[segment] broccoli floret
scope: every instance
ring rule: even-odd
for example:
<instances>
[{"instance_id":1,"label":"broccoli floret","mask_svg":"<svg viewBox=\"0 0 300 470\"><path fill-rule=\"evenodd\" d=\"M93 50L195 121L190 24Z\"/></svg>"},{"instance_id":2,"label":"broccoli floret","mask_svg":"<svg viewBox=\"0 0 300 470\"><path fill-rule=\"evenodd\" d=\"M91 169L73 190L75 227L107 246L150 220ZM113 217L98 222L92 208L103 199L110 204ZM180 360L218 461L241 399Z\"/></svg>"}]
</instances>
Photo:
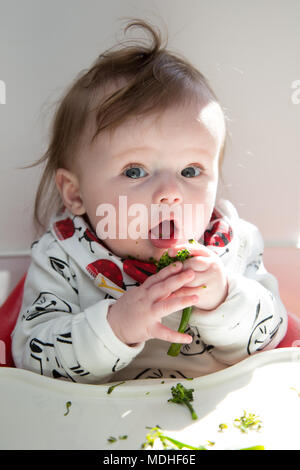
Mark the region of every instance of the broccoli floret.
<instances>
[{"instance_id":1,"label":"broccoli floret","mask_svg":"<svg viewBox=\"0 0 300 470\"><path fill-rule=\"evenodd\" d=\"M190 258L192 256L189 251L190 250L184 249L178 251L176 256L174 257L169 256L169 255L167 251L162 255L158 261L157 262L154 258L150 258L149 261L154 262L157 268L157 271L159 271L165 267L177 261L181 261L182 262L186 259Z\"/></svg>"},{"instance_id":2,"label":"broccoli floret","mask_svg":"<svg viewBox=\"0 0 300 470\"><path fill-rule=\"evenodd\" d=\"M171 387L172 397L167 401L175 403L182 404L183 404L188 407L191 413L193 419L197 421L198 417L195 411L190 402L194 401L193 400L193 395L194 389L187 389L180 383L178 383L175 388L175 386Z\"/></svg>"}]
</instances>

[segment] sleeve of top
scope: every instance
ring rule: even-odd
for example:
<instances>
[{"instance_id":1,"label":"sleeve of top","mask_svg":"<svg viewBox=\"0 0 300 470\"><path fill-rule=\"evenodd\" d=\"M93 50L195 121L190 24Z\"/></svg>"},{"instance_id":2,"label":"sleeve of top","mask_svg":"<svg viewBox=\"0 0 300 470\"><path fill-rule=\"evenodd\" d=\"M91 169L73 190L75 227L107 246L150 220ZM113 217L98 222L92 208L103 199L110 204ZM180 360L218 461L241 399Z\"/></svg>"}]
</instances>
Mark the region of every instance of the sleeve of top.
<instances>
[{"instance_id":1,"label":"sleeve of top","mask_svg":"<svg viewBox=\"0 0 300 470\"><path fill-rule=\"evenodd\" d=\"M16 367L33 371L46 376L84 383L103 383L113 379L114 373L128 365L143 349L144 343L131 347L127 346L115 336L107 320L107 312L109 307L116 299L101 299L103 293L99 290L99 301L82 311L80 307L76 277L71 267L68 257L54 240L50 234L46 234L32 246L32 260L26 278L22 305L18 320L12 335L12 353ZM53 260L57 261L65 267L63 276L59 271L53 268Z\"/></svg>"},{"instance_id":2,"label":"sleeve of top","mask_svg":"<svg viewBox=\"0 0 300 470\"><path fill-rule=\"evenodd\" d=\"M206 344L211 346L211 354L220 362L231 365L253 354L263 350L274 349L285 336L287 327L287 312L280 298L277 279L266 270L263 261L264 242L262 237L256 226L244 221L246 226L246 238L248 246L248 254L245 264L244 274L237 273L227 270L229 290L226 300L214 311L206 312L195 308L195 313L191 315L190 324L197 327L202 339Z\"/></svg>"}]
</instances>

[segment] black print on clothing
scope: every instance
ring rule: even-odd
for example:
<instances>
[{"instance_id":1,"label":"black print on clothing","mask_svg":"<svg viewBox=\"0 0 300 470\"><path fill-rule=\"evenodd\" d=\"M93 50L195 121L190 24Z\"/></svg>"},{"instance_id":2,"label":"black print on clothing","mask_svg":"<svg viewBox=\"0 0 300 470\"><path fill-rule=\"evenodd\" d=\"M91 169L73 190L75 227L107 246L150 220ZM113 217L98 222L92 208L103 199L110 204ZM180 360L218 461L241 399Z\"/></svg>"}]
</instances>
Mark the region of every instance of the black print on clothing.
<instances>
[{"instance_id":1,"label":"black print on clothing","mask_svg":"<svg viewBox=\"0 0 300 470\"><path fill-rule=\"evenodd\" d=\"M55 353L54 343L43 342L37 338L33 338L30 342L31 357L38 361L41 375L44 375L44 368L51 371L53 378L65 378L76 382L72 376L64 369ZM72 344L71 333L66 333L56 336L56 342L60 343L60 348L63 354L63 357L68 357L72 351L70 351ZM81 376L89 375L89 372L85 371L78 362L75 364L70 366L69 369L75 374Z\"/></svg>"},{"instance_id":2,"label":"black print on clothing","mask_svg":"<svg viewBox=\"0 0 300 470\"><path fill-rule=\"evenodd\" d=\"M162 378L160 379L167 378L183 378L187 379L188 377L183 374L182 372L178 371L177 370L164 372L162 369L155 369L147 368L137 375L134 379L155 379Z\"/></svg>"},{"instance_id":3,"label":"black print on clothing","mask_svg":"<svg viewBox=\"0 0 300 470\"><path fill-rule=\"evenodd\" d=\"M92 247L92 242L100 243L98 241L98 239L91 230L87 229L86 229L81 237L78 238L78 239L80 243L83 239L84 240L88 243L90 251L93 253L95 253Z\"/></svg>"},{"instance_id":4,"label":"black print on clothing","mask_svg":"<svg viewBox=\"0 0 300 470\"><path fill-rule=\"evenodd\" d=\"M229 248L227 248L223 251L224 252L219 255L220 258L226 254L229 253Z\"/></svg>"},{"instance_id":5,"label":"black print on clothing","mask_svg":"<svg viewBox=\"0 0 300 470\"><path fill-rule=\"evenodd\" d=\"M107 293L107 295L106 293L104 299L114 299L114 297Z\"/></svg>"},{"instance_id":6,"label":"black print on clothing","mask_svg":"<svg viewBox=\"0 0 300 470\"><path fill-rule=\"evenodd\" d=\"M258 258L247 265L246 269L252 268L256 271L257 271L262 263L262 259L263 253L260 253L258 256Z\"/></svg>"},{"instance_id":7,"label":"black print on clothing","mask_svg":"<svg viewBox=\"0 0 300 470\"><path fill-rule=\"evenodd\" d=\"M256 352L264 349L272 340L278 331L283 321L282 317L277 324L272 328L273 324L273 315L270 316L259 322L255 327L252 332L248 343L247 350L248 356Z\"/></svg>"},{"instance_id":8,"label":"black print on clothing","mask_svg":"<svg viewBox=\"0 0 300 470\"><path fill-rule=\"evenodd\" d=\"M78 294L78 291L76 287L76 276L71 270L70 266L64 261L54 257L49 257L50 264L52 268L64 278L70 285L74 291Z\"/></svg>"},{"instance_id":9,"label":"black print on clothing","mask_svg":"<svg viewBox=\"0 0 300 470\"><path fill-rule=\"evenodd\" d=\"M115 363L112 369L112 372L116 372L124 368L127 364L128 363L120 362L120 358L118 358Z\"/></svg>"},{"instance_id":10,"label":"black print on clothing","mask_svg":"<svg viewBox=\"0 0 300 470\"><path fill-rule=\"evenodd\" d=\"M184 344L181 349L180 354L184 355L185 356L190 356L199 355L209 351L214 347L210 345L207 345L201 340L199 332L197 328L189 326L185 331L185 333L190 335L193 339L192 343L188 344Z\"/></svg>"},{"instance_id":11,"label":"black print on clothing","mask_svg":"<svg viewBox=\"0 0 300 470\"><path fill-rule=\"evenodd\" d=\"M29 321L41 315L53 312L62 311L70 313L73 312L69 304L58 297L56 295L49 292L41 292L30 308L27 311L25 317L26 321Z\"/></svg>"},{"instance_id":12,"label":"black print on clothing","mask_svg":"<svg viewBox=\"0 0 300 470\"><path fill-rule=\"evenodd\" d=\"M32 249L37 243L38 245L39 240L34 240L36 241L32 242L30 249Z\"/></svg>"},{"instance_id":13,"label":"black print on clothing","mask_svg":"<svg viewBox=\"0 0 300 470\"><path fill-rule=\"evenodd\" d=\"M260 312L260 308L261 306L260 299L256 307L256 312L254 321L252 325L252 327L254 326L258 318Z\"/></svg>"}]
</instances>

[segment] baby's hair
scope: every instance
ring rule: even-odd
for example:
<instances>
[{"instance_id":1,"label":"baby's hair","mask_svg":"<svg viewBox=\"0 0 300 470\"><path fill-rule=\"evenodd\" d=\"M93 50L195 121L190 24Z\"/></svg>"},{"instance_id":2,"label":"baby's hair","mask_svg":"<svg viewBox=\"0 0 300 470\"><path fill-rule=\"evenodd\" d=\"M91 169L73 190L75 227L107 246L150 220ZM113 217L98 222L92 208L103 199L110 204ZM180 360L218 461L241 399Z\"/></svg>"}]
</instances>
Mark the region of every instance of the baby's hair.
<instances>
[{"instance_id":1,"label":"baby's hair","mask_svg":"<svg viewBox=\"0 0 300 470\"><path fill-rule=\"evenodd\" d=\"M103 131L113 131L130 117L159 112L177 104L196 103L219 102L204 76L184 58L166 49L166 40L164 45L160 32L146 21L133 19L125 27L124 34L132 27L140 28L151 36L152 44L141 40L124 41L101 54L88 70L82 71L60 100L52 121L49 146L43 156L29 167L44 163L45 165L36 195L34 209L34 220L37 231L47 228L49 217L63 206L55 181L55 173L58 168L71 168L76 156L81 137L92 115L95 121L96 131L90 143ZM225 135L219 158L219 166L223 157L225 142ZM115 85L108 93L104 91L110 85Z\"/></svg>"}]
</instances>

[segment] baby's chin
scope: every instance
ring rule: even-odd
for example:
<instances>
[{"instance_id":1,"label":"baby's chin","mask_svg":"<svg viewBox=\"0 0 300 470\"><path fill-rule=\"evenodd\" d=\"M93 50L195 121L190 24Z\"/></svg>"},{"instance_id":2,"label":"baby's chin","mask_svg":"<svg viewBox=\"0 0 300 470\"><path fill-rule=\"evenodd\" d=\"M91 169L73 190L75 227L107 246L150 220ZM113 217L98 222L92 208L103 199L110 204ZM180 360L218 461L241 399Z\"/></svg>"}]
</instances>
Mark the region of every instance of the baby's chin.
<instances>
[{"instance_id":1,"label":"baby's chin","mask_svg":"<svg viewBox=\"0 0 300 470\"><path fill-rule=\"evenodd\" d=\"M161 247L154 246L150 239L145 239L141 238L136 240L130 239L122 239L118 240L114 239L110 240L105 240L106 244L113 253L121 258L126 258L129 256L138 259L138 260L147 262L151 259L159 260L162 255L170 248L183 243L188 241L185 239L181 239L176 242L176 244L172 243L168 244L167 240L165 246Z\"/></svg>"},{"instance_id":2,"label":"baby's chin","mask_svg":"<svg viewBox=\"0 0 300 470\"><path fill-rule=\"evenodd\" d=\"M152 244L146 239L141 238L136 240L130 239L106 239L105 242L106 246L110 249L112 253L122 258L132 257L142 261L149 261L150 258L158 259L165 250L158 249L152 246Z\"/></svg>"}]
</instances>

